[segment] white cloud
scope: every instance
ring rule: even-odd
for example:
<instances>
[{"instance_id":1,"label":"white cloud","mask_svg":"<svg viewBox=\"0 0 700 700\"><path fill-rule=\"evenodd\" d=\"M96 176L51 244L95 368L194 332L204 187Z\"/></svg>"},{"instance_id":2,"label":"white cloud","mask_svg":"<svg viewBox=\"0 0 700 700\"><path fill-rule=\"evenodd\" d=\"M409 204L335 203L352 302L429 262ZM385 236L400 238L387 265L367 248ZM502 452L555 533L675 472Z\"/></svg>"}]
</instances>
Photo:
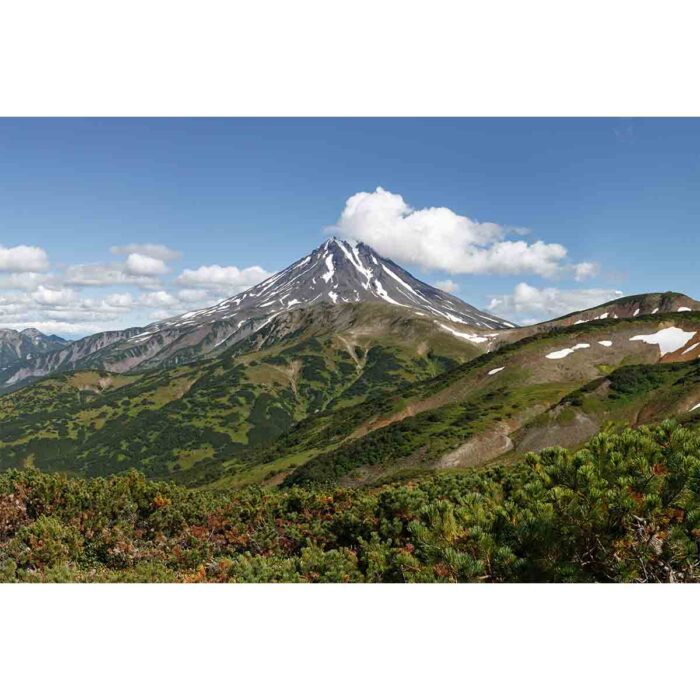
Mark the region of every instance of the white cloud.
<instances>
[{"instance_id":1,"label":"white cloud","mask_svg":"<svg viewBox=\"0 0 700 700\"><path fill-rule=\"evenodd\" d=\"M54 276L50 273L21 272L17 273L4 274L0 275L0 288L5 289L16 289L31 290L36 289L39 285L51 281Z\"/></svg>"},{"instance_id":2,"label":"white cloud","mask_svg":"<svg viewBox=\"0 0 700 700\"><path fill-rule=\"evenodd\" d=\"M216 300L210 290L202 289L183 289L178 291L177 297L184 302L191 303L202 303L211 301L213 304Z\"/></svg>"},{"instance_id":3,"label":"white cloud","mask_svg":"<svg viewBox=\"0 0 700 700\"><path fill-rule=\"evenodd\" d=\"M212 305L215 301L208 290L181 290L176 294L170 292L164 289L140 295L135 304L136 308L147 308L151 310L148 316L148 321L156 321L178 315L197 308ZM182 292L199 292L195 303L191 298L192 294L186 294L187 299L183 299Z\"/></svg>"},{"instance_id":4,"label":"white cloud","mask_svg":"<svg viewBox=\"0 0 700 700\"><path fill-rule=\"evenodd\" d=\"M164 261L141 253L130 253L126 259L125 270L128 274L136 276L156 276L167 273L168 269Z\"/></svg>"},{"instance_id":5,"label":"white cloud","mask_svg":"<svg viewBox=\"0 0 700 700\"><path fill-rule=\"evenodd\" d=\"M41 248L36 246L19 245L14 247L6 247L0 246L0 271L5 272L43 272L49 268L49 260L45 251Z\"/></svg>"},{"instance_id":6,"label":"white cloud","mask_svg":"<svg viewBox=\"0 0 700 700\"><path fill-rule=\"evenodd\" d=\"M145 325L153 320L175 315L214 304L269 277L271 273L256 265L244 269L214 265L184 270L178 279L176 288L159 277L168 270L166 263L180 256L179 252L158 244L131 244L110 248L113 254L126 256L122 262L75 264L53 270L48 268L48 259L40 248L21 246L14 248L0 248L0 290L17 290L0 296L0 327L21 329L33 326L44 331L76 337L106 330ZM145 291L138 296L131 291L102 293L102 288L134 287Z\"/></svg>"},{"instance_id":7,"label":"white cloud","mask_svg":"<svg viewBox=\"0 0 700 700\"><path fill-rule=\"evenodd\" d=\"M516 285L512 293L493 297L488 307L490 311L502 317L523 322L533 322L552 319L579 310L590 308L622 296L623 292L619 290L605 289L577 289L537 288L526 283L522 282Z\"/></svg>"},{"instance_id":8,"label":"white cloud","mask_svg":"<svg viewBox=\"0 0 700 700\"><path fill-rule=\"evenodd\" d=\"M140 287L152 288L160 283L151 276L142 275L138 276L127 273L121 265L108 265L96 263L98 264L83 264L70 266L66 269L64 277L66 284L85 287L101 287L123 285L132 285Z\"/></svg>"},{"instance_id":9,"label":"white cloud","mask_svg":"<svg viewBox=\"0 0 700 700\"><path fill-rule=\"evenodd\" d=\"M170 248L164 245L148 243L140 244L132 243L132 244L121 246L111 246L110 253L117 255L128 255L134 253L141 254L164 261L170 261L181 257L181 252Z\"/></svg>"},{"instance_id":10,"label":"white cloud","mask_svg":"<svg viewBox=\"0 0 700 700\"><path fill-rule=\"evenodd\" d=\"M160 282L157 277L170 271L163 259L138 252L130 252L123 263L94 263L71 265L65 270L64 277L65 283L73 286L92 287L104 287L122 285L131 285L144 288L152 288L160 286Z\"/></svg>"},{"instance_id":11,"label":"white cloud","mask_svg":"<svg viewBox=\"0 0 700 700\"><path fill-rule=\"evenodd\" d=\"M401 195L391 193L379 187L373 192L360 192L349 198L337 223L329 230L339 235L367 243L381 254L403 263L414 264L424 268L444 270L453 274L533 274L550 277L566 272L567 250L562 244L539 241L509 240L507 236L527 233L526 229L507 227L494 223L480 223L442 206L415 210L406 203Z\"/></svg>"},{"instance_id":12,"label":"white cloud","mask_svg":"<svg viewBox=\"0 0 700 700\"><path fill-rule=\"evenodd\" d=\"M134 303L134 299L130 293L115 293L105 297L105 302L109 305L116 307L123 308L131 308Z\"/></svg>"},{"instance_id":13,"label":"white cloud","mask_svg":"<svg viewBox=\"0 0 700 700\"><path fill-rule=\"evenodd\" d=\"M450 279L447 279L436 282L434 286L441 290L451 294L455 292L459 289L459 285Z\"/></svg>"},{"instance_id":14,"label":"white cloud","mask_svg":"<svg viewBox=\"0 0 700 700\"><path fill-rule=\"evenodd\" d=\"M39 304L46 306L64 305L74 303L77 299L77 295L74 290L64 288L58 289L51 288L40 285L35 291L30 294L30 297Z\"/></svg>"},{"instance_id":15,"label":"white cloud","mask_svg":"<svg viewBox=\"0 0 700 700\"><path fill-rule=\"evenodd\" d=\"M128 310L127 305L130 295L111 295L103 299L93 298L83 298L73 289L40 285L37 289L32 292L0 297L0 318L2 327L16 328L35 327L43 331L61 334L66 333L73 336L91 333L110 328L124 327L123 316Z\"/></svg>"},{"instance_id":16,"label":"white cloud","mask_svg":"<svg viewBox=\"0 0 700 700\"><path fill-rule=\"evenodd\" d=\"M596 263L586 262L582 262L573 266L574 270L574 276L577 282L596 276L598 273L598 266Z\"/></svg>"},{"instance_id":17,"label":"white cloud","mask_svg":"<svg viewBox=\"0 0 700 700\"><path fill-rule=\"evenodd\" d=\"M228 294L234 294L245 290L263 281L272 274L257 266L240 269L235 266L224 267L216 265L202 266L196 269L185 269L176 280L177 283L184 286L213 289L219 290Z\"/></svg>"},{"instance_id":18,"label":"white cloud","mask_svg":"<svg viewBox=\"0 0 700 700\"><path fill-rule=\"evenodd\" d=\"M144 325L152 321L214 304L269 277L271 273L256 265L243 269L214 265L184 270L173 287L162 280L161 275L169 271L166 262L180 256L179 252L158 244L133 244L111 248L113 254L126 256L122 262L77 264L42 272L20 268L43 267L41 248L21 247L0 250L0 290L17 290L0 297L0 327L15 328L36 327L44 331L75 337L102 331ZM100 293L102 288L134 287L145 291L139 295L127 292Z\"/></svg>"},{"instance_id":19,"label":"white cloud","mask_svg":"<svg viewBox=\"0 0 700 700\"><path fill-rule=\"evenodd\" d=\"M167 291L161 290L141 295L138 300L139 305L150 307L171 307L176 306L180 303L178 299Z\"/></svg>"},{"instance_id":20,"label":"white cloud","mask_svg":"<svg viewBox=\"0 0 700 700\"><path fill-rule=\"evenodd\" d=\"M33 302L25 297L14 295L16 296L0 296L0 318L2 318L2 325L5 326L6 322L12 319L15 315L23 313L34 305Z\"/></svg>"}]
</instances>

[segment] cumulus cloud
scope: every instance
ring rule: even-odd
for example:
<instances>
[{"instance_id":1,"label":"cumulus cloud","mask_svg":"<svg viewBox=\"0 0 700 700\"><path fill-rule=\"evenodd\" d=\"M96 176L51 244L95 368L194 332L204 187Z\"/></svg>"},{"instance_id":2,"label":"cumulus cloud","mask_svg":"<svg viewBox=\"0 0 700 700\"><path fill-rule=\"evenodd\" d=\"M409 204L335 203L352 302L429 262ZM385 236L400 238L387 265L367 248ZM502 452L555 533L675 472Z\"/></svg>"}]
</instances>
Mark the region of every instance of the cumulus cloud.
<instances>
[{"instance_id":1,"label":"cumulus cloud","mask_svg":"<svg viewBox=\"0 0 700 700\"><path fill-rule=\"evenodd\" d=\"M245 290L265 280L272 274L259 266L253 266L241 269L235 266L227 266L212 265L208 266L202 266L196 269L185 269L176 280L178 284L189 287L215 289L231 295Z\"/></svg>"},{"instance_id":2,"label":"cumulus cloud","mask_svg":"<svg viewBox=\"0 0 700 700\"><path fill-rule=\"evenodd\" d=\"M179 305L179 301L175 296L164 290L159 290L157 291L141 295L138 301L139 305L150 307L173 307Z\"/></svg>"},{"instance_id":3,"label":"cumulus cloud","mask_svg":"<svg viewBox=\"0 0 700 700\"><path fill-rule=\"evenodd\" d=\"M182 289L177 292L177 297L182 301L188 303L202 303L210 301L215 304L216 300L211 290L203 289Z\"/></svg>"},{"instance_id":4,"label":"cumulus cloud","mask_svg":"<svg viewBox=\"0 0 700 700\"><path fill-rule=\"evenodd\" d=\"M18 245L19 246L9 247L0 246L0 271L5 272L43 272L49 268L49 261L47 253L41 248L36 246Z\"/></svg>"},{"instance_id":5,"label":"cumulus cloud","mask_svg":"<svg viewBox=\"0 0 700 700\"><path fill-rule=\"evenodd\" d=\"M170 271L164 260L180 254L163 246L148 244L138 245L134 244L129 246L111 248L112 252L118 251L127 255L125 262L113 263L94 263L71 265L65 270L64 277L65 283L73 286L84 287L105 287L121 285L131 285L143 288L154 288L160 286L161 282L157 278ZM156 255L149 254L135 250L127 252L138 247L142 250L149 250Z\"/></svg>"},{"instance_id":6,"label":"cumulus cloud","mask_svg":"<svg viewBox=\"0 0 700 700\"><path fill-rule=\"evenodd\" d=\"M590 288L585 289L538 288L522 282L517 284L511 294L501 295L492 298L488 307L490 311L502 317L527 323L552 319L579 310L590 308L622 296L623 292L619 290Z\"/></svg>"},{"instance_id":7,"label":"cumulus cloud","mask_svg":"<svg viewBox=\"0 0 700 700\"><path fill-rule=\"evenodd\" d=\"M50 273L22 272L18 273L0 274L0 288L5 289L16 289L31 290L36 289L39 285L44 284L52 280L55 276Z\"/></svg>"},{"instance_id":8,"label":"cumulus cloud","mask_svg":"<svg viewBox=\"0 0 700 700\"><path fill-rule=\"evenodd\" d=\"M444 207L433 207L415 210L401 196L378 187L374 192L359 192L349 198L337 223L329 229L332 233L366 243L374 248L381 254L403 263L414 264L424 268L443 270L453 274L534 274L550 278L567 271L567 250L562 244L508 239L510 235L522 236L528 230L504 226L489 222L478 222Z\"/></svg>"},{"instance_id":9,"label":"cumulus cloud","mask_svg":"<svg viewBox=\"0 0 700 700\"><path fill-rule=\"evenodd\" d=\"M447 279L436 282L434 286L441 290L451 294L455 292L459 289L459 285L450 279Z\"/></svg>"},{"instance_id":10,"label":"cumulus cloud","mask_svg":"<svg viewBox=\"0 0 700 700\"><path fill-rule=\"evenodd\" d=\"M145 275L134 275L127 272L122 265L96 264L89 263L69 266L65 271L64 278L66 284L81 287L105 287L123 285L131 285L139 287L151 288L159 285L158 281L151 276Z\"/></svg>"},{"instance_id":11,"label":"cumulus cloud","mask_svg":"<svg viewBox=\"0 0 700 700\"><path fill-rule=\"evenodd\" d=\"M132 244L121 246L112 246L109 251L115 255L128 255L135 253L144 255L164 261L171 261L181 257L181 252L170 248L167 246L160 244L145 243L141 244L132 243Z\"/></svg>"},{"instance_id":12,"label":"cumulus cloud","mask_svg":"<svg viewBox=\"0 0 700 700\"><path fill-rule=\"evenodd\" d=\"M14 295L15 296L4 296L0 296L0 311L3 327L6 326L7 322L13 320L13 317L24 312L29 308L35 306L33 302L26 297Z\"/></svg>"},{"instance_id":13,"label":"cumulus cloud","mask_svg":"<svg viewBox=\"0 0 700 700\"><path fill-rule=\"evenodd\" d=\"M129 293L114 293L105 297L105 302L111 306L122 308L131 308L134 304L133 296Z\"/></svg>"},{"instance_id":14,"label":"cumulus cloud","mask_svg":"<svg viewBox=\"0 0 700 700\"><path fill-rule=\"evenodd\" d=\"M269 277L270 273L257 265L243 269L214 265L184 270L175 283L163 280L162 275L170 271L166 263L179 257L181 253L163 245L146 243L111 247L111 253L125 257L120 261L77 264L50 269L45 251L34 246L0 247L0 327L23 329L32 326L44 331L76 337L105 330L144 325L152 321L214 304ZM118 292L117 287L133 288Z\"/></svg>"},{"instance_id":15,"label":"cumulus cloud","mask_svg":"<svg viewBox=\"0 0 700 700\"><path fill-rule=\"evenodd\" d=\"M584 262L573 265L575 281L581 281L596 276L598 273L598 265L590 262Z\"/></svg>"},{"instance_id":16,"label":"cumulus cloud","mask_svg":"<svg viewBox=\"0 0 700 700\"><path fill-rule=\"evenodd\" d=\"M168 268L163 260L140 253L130 253L126 259L125 270L128 274L136 276L157 276L168 272Z\"/></svg>"},{"instance_id":17,"label":"cumulus cloud","mask_svg":"<svg viewBox=\"0 0 700 700\"><path fill-rule=\"evenodd\" d=\"M74 290L64 288L58 289L47 287L40 285L35 291L30 294L31 299L44 306L51 306L71 304L77 300L77 295Z\"/></svg>"},{"instance_id":18,"label":"cumulus cloud","mask_svg":"<svg viewBox=\"0 0 700 700\"><path fill-rule=\"evenodd\" d=\"M3 327L21 329L27 327L35 327L45 332L77 336L104 330L109 327L115 328L124 327L122 321L124 313L130 310L131 295L110 295L102 299L94 298L83 298L74 289L62 287L48 287L41 284L36 290L26 293L0 296L0 317Z\"/></svg>"}]
</instances>

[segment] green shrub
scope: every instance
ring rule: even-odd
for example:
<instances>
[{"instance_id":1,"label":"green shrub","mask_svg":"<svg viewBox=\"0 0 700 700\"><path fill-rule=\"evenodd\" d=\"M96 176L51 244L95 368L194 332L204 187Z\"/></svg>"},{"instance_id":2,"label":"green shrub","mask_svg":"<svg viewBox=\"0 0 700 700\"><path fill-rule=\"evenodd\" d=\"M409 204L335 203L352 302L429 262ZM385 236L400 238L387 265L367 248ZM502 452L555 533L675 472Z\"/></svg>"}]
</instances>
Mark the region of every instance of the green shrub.
<instances>
[{"instance_id":1,"label":"green shrub","mask_svg":"<svg viewBox=\"0 0 700 700\"><path fill-rule=\"evenodd\" d=\"M31 524L20 528L15 536L8 545L7 551L9 555L19 568L43 570L63 564L78 557L82 548L82 538L78 530L74 526L65 524L57 517L42 515Z\"/></svg>"},{"instance_id":2,"label":"green shrub","mask_svg":"<svg viewBox=\"0 0 700 700\"><path fill-rule=\"evenodd\" d=\"M700 428L668 424L600 434L578 452L555 448L529 455L516 465L428 475L407 471L398 481L361 489L295 486L278 492L253 488L231 493L208 493L151 481L134 471L108 478L80 479L28 470L0 474L0 581L313 582L545 582L700 581Z\"/></svg>"}]
</instances>

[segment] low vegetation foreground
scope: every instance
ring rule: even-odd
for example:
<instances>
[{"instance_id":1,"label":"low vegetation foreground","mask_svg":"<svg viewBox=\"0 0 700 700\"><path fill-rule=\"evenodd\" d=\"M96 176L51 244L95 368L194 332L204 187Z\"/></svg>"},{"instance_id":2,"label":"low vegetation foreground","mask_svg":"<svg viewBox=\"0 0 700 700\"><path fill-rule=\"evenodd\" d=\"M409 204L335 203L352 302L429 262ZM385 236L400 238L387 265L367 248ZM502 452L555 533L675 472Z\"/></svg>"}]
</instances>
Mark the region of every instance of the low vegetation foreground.
<instances>
[{"instance_id":1,"label":"low vegetation foreground","mask_svg":"<svg viewBox=\"0 0 700 700\"><path fill-rule=\"evenodd\" d=\"M667 422L659 426L599 434L577 452L554 448L527 455L516 465L417 477L355 489L294 487L273 492L255 487L228 493L191 490L169 483L150 481L136 471L106 478L86 479L28 469L10 471L0 476L0 577L1 581L318 582L531 582L690 582L700 580L700 429Z\"/></svg>"}]
</instances>

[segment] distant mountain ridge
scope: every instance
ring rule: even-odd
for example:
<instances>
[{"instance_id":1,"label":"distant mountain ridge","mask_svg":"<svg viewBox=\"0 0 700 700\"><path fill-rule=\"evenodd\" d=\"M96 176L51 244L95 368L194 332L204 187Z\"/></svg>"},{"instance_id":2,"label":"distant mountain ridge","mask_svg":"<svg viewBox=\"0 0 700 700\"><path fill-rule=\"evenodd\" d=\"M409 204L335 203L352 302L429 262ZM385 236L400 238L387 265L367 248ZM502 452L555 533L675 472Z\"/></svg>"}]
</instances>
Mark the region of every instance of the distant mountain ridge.
<instances>
[{"instance_id":1,"label":"distant mountain ridge","mask_svg":"<svg viewBox=\"0 0 700 700\"><path fill-rule=\"evenodd\" d=\"M56 335L47 335L34 328L29 328L19 331L12 329L0 329L0 367L4 368L8 365L24 360L30 359L35 356L65 347L70 342Z\"/></svg>"},{"instance_id":2,"label":"distant mountain ridge","mask_svg":"<svg viewBox=\"0 0 700 700\"><path fill-rule=\"evenodd\" d=\"M367 245L333 238L328 240L308 255L250 289L210 307L189 312L142 327L94 334L41 357L26 358L0 372L0 388L11 388L58 371L91 368L120 372L177 366L218 354L256 333L282 314L322 304L334 306L370 302L386 304L434 321L442 332L486 343L486 335L517 326L474 307L458 298L418 280L391 260L382 257Z\"/></svg>"}]
</instances>

